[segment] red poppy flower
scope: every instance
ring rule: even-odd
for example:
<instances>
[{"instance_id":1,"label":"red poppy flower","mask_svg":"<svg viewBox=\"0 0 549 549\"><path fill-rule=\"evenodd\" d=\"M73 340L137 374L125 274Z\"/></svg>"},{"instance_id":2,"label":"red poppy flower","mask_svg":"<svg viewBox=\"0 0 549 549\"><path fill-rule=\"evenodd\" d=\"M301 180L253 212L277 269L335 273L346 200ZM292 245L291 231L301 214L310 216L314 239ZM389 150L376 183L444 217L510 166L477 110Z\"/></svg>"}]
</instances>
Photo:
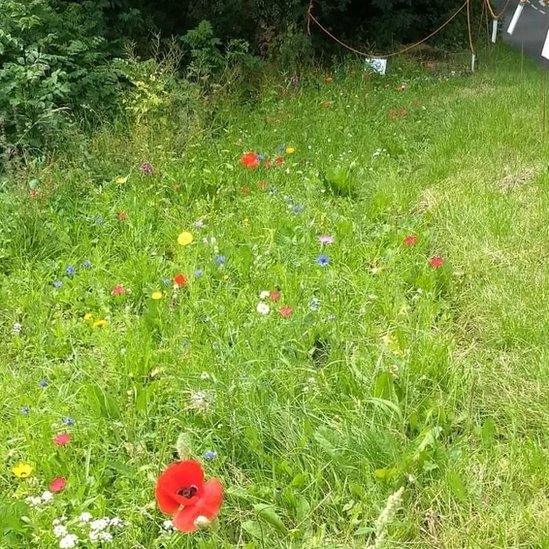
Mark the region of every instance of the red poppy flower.
<instances>
[{"instance_id":1,"label":"red poppy flower","mask_svg":"<svg viewBox=\"0 0 549 549\"><path fill-rule=\"evenodd\" d=\"M279 314L283 317L285 318L290 317L293 311L292 307L288 306L289 305L284 305L279 310Z\"/></svg>"},{"instance_id":2,"label":"red poppy flower","mask_svg":"<svg viewBox=\"0 0 549 549\"><path fill-rule=\"evenodd\" d=\"M184 274L179 273L175 275L174 275L172 280L173 280L175 286L180 287L184 286L187 282L187 278Z\"/></svg>"},{"instance_id":3,"label":"red poppy flower","mask_svg":"<svg viewBox=\"0 0 549 549\"><path fill-rule=\"evenodd\" d=\"M172 463L158 478L155 493L157 502L161 511L171 516L174 527L184 532L194 532L201 526L214 519L218 513L223 501L223 490L220 480L213 478L204 483L204 474L201 464L193 460Z\"/></svg>"},{"instance_id":4,"label":"red poppy flower","mask_svg":"<svg viewBox=\"0 0 549 549\"><path fill-rule=\"evenodd\" d=\"M49 485L49 489L50 491L55 493L60 492L65 488L67 482L65 478L61 476L55 478L51 481Z\"/></svg>"},{"instance_id":5,"label":"red poppy flower","mask_svg":"<svg viewBox=\"0 0 549 549\"><path fill-rule=\"evenodd\" d=\"M71 440L71 436L68 432L64 432L56 435L53 439L54 444L58 445L59 446L64 446L69 444Z\"/></svg>"},{"instance_id":6,"label":"red poppy flower","mask_svg":"<svg viewBox=\"0 0 549 549\"><path fill-rule=\"evenodd\" d=\"M417 242L418 238L417 235L411 234L405 237L403 243L404 241L404 245L409 247L414 246Z\"/></svg>"},{"instance_id":7,"label":"red poppy flower","mask_svg":"<svg viewBox=\"0 0 549 549\"><path fill-rule=\"evenodd\" d=\"M127 214L125 211L121 211L117 213L117 219L120 221L125 221L127 218Z\"/></svg>"},{"instance_id":8,"label":"red poppy flower","mask_svg":"<svg viewBox=\"0 0 549 549\"><path fill-rule=\"evenodd\" d=\"M437 269L443 266L444 262L444 259L440 256L434 256L429 260L429 264L432 268Z\"/></svg>"},{"instance_id":9,"label":"red poppy flower","mask_svg":"<svg viewBox=\"0 0 549 549\"><path fill-rule=\"evenodd\" d=\"M284 158L281 156L277 156L274 161L274 164L279 165L285 164L284 163Z\"/></svg>"},{"instance_id":10,"label":"red poppy flower","mask_svg":"<svg viewBox=\"0 0 549 549\"><path fill-rule=\"evenodd\" d=\"M259 166L260 162L259 156L254 152L250 151L241 155L240 160L241 165L249 169L254 169Z\"/></svg>"},{"instance_id":11,"label":"red poppy flower","mask_svg":"<svg viewBox=\"0 0 549 549\"><path fill-rule=\"evenodd\" d=\"M271 300L276 302L280 300L281 294L281 292L277 290L269 292L269 296Z\"/></svg>"},{"instance_id":12,"label":"red poppy flower","mask_svg":"<svg viewBox=\"0 0 549 549\"><path fill-rule=\"evenodd\" d=\"M116 296L123 295L126 291L125 287L121 284L118 284L114 286L111 291L111 295Z\"/></svg>"}]
</instances>

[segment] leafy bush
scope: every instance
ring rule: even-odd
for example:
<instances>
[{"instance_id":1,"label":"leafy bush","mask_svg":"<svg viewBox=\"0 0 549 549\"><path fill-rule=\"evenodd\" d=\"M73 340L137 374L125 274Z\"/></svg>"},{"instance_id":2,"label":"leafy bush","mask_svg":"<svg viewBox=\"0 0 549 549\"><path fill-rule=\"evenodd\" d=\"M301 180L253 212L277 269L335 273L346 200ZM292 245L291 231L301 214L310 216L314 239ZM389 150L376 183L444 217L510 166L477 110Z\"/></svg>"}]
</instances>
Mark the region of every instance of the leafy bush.
<instances>
[{"instance_id":1,"label":"leafy bush","mask_svg":"<svg viewBox=\"0 0 549 549\"><path fill-rule=\"evenodd\" d=\"M67 115L76 108L92 110L100 105L109 104L115 96L117 76L109 64L110 49L106 40L102 35L104 31L102 13L93 2L73 3L68 4L47 0L0 0L0 11L2 18L0 29L0 120L1 143L4 150L12 151L20 147L40 147L49 141L67 121Z\"/></svg>"}]
</instances>

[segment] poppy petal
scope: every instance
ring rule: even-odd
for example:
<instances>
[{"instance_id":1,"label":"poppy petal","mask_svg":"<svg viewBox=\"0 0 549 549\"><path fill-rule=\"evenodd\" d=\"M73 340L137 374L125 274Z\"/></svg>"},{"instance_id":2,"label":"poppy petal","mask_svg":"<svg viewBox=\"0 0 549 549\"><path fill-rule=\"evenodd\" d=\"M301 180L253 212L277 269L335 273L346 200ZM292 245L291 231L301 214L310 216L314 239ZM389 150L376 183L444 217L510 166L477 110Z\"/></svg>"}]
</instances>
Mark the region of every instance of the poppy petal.
<instances>
[{"instance_id":1,"label":"poppy petal","mask_svg":"<svg viewBox=\"0 0 549 549\"><path fill-rule=\"evenodd\" d=\"M200 494L204 481L204 477L202 467L197 461L189 460L175 463L171 465L159 476L156 486L156 497L159 507L164 513L169 514L175 513L180 505L188 502L178 494L178 491L185 487L196 486Z\"/></svg>"},{"instance_id":2,"label":"poppy petal","mask_svg":"<svg viewBox=\"0 0 549 549\"><path fill-rule=\"evenodd\" d=\"M185 532L193 532L197 530L195 522L199 516L203 516L208 519L212 520L216 517L223 502L223 490L221 482L217 479L213 478L204 484L202 493L196 504L184 508L177 512L173 519L174 526L179 530Z\"/></svg>"}]
</instances>

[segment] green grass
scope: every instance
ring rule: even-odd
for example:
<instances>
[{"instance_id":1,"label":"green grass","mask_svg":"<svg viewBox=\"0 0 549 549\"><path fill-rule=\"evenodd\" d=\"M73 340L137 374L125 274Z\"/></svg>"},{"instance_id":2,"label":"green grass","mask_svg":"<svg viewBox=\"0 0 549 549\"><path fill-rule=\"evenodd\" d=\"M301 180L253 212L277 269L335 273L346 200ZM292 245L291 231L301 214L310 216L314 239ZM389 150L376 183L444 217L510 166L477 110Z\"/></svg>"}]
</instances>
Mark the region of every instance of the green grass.
<instances>
[{"instance_id":1,"label":"green grass","mask_svg":"<svg viewBox=\"0 0 549 549\"><path fill-rule=\"evenodd\" d=\"M127 523L110 545L121 548L242 547L359 548L375 542L376 521L391 494L403 487L401 504L385 532L386 547L542 547L548 543L547 452L547 302L549 130L542 127L543 90L548 75L503 52L495 52L474 76L433 76L410 62L399 62L385 79L365 79L357 63L333 69L333 83L325 83L322 72L307 73L298 91L271 80L253 104L226 100L207 126L167 131L160 122L101 130L83 146L4 176L0 194L0 378L3 397L1 435L0 513L4 534L0 547L58 547L51 521L66 515L71 532L80 512L120 517ZM222 478L227 498L216 529L191 536L164 532L154 501L154 479L174 457L175 442L184 433L194 458L215 449L218 459L205 463L207 475ZM282 166L249 172L238 164L240 153L252 149L273 155L280 145L295 147ZM68 487L43 508L28 507L25 498L42 493L53 476L66 476ZM279 288L283 296L266 317L256 313L259 292ZM162 282L180 271L189 277L189 285L176 293ZM20 460L34 465L33 476L18 480L10 470ZM203 414L191 406L198 391L205 391L210 404ZM73 436L68 447L55 447L51 437L67 429ZM177 246L177 235L186 229L195 236L191 246ZM153 177L139 174L139 164L147 159L156 168ZM316 237L330 233L336 242L322 249ZM403 238L411 232L419 237L416 247L403 246ZM427 263L436 254L446 261L437 271ZM113 298L110 289L122 283L129 293ZM29 198L29 180L38 179L38 196ZM294 307L289 319L277 314L283 303ZM404 108L409 115L392 120L388 110ZM331 262L323 268L314 261L323 252ZM93 328L93 320L105 318L107 326ZM227 258L224 267L215 264L216 254ZM74 418L74 427L63 426L64 417ZM164 292L160 301L150 299L156 290ZM14 322L22 325L20 334L11 333ZM68 264L75 267L74 277L64 273ZM114 180L129 174L126 184Z\"/></svg>"}]
</instances>

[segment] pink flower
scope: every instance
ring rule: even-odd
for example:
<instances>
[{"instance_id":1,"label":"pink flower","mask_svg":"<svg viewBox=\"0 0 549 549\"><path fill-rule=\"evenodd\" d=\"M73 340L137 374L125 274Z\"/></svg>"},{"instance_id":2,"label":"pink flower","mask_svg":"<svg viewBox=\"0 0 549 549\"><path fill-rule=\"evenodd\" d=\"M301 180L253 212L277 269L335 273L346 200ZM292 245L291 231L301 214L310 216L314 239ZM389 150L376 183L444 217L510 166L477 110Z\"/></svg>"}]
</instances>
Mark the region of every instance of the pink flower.
<instances>
[{"instance_id":1,"label":"pink flower","mask_svg":"<svg viewBox=\"0 0 549 549\"><path fill-rule=\"evenodd\" d=\"M335 240L333 236L329 235L322 235L318 237L318 239L321 245L331 245L334 241Z\"/></svg>"},{"instance_id":2,"label":"pink flower","mask_svg":"<svg viewBox=\"0 0 549 549\"><path fill-rule=\"evenodd\" d=\"M125 287L121 284L118 284L114 286L111 291L111 295L116 296L123 295L126 291Z\"/></svg>"},{"instance_id":3,"label":"pink flower","mask_svg":"<svg viewBox=\"0 0 549 549\"><path fill-rule=\"evenodd\" d=\"M50 482L49 486L49 490L52 492L57 493L62 491L66 486L67 481L64 477L60 476L55 478Z\"/></svg>"},{"instance_id":4,"label":"pink flower","mask_svg":"<svg viewBox=\"0 0 549 549\"><path fill-rule=\"evenodd\" d=\"M411 234L405 237L403 241L404 245L408 247L414 246L417 242L418 238L417 235Z\"/></svg>"},{"instance_id":5,"label":"pink flower","mask_svg":"<svg viewBox=\"0 0 549 549\"><path fill-rule=\"evenodd\" d=\"M279 309L279 313L282 317L286 318L290 317L293 312L293 310L291 306L285 305Z\"/></svg>"},{"instance_id":6,"label":"pink flower","mask_svg":"<svg viewBox=\"0 0 549 549\"><path fill-rule=\"evenodd\" d=\"M440 256L434 256L429 260L429 264L433 269L437 269L443 266L444 262L444 259Z\"/></svg>"},{"instance_id":7,"label":"pink flower","mask_svg":"<svg viewBox=\"0 0 549 549\"><path fill-rule=\"evenodd\" d=\"M69 444L71 440L71 436L68 432L64 432L56 435L53 439L54 444L58 445L59 446L64 446Z\"/></svg>"},{"instance_id":8,"label":"pink flower","mask_svg":"<svg viewBox=\"0 0 549 549\"><path fill-rule=\"evenodd\" d=\"M154 169L151 163L149 162L143 162L140 166L140 172L145 175L153 175L154 171Z\"/></svg>"}]
</instances>

